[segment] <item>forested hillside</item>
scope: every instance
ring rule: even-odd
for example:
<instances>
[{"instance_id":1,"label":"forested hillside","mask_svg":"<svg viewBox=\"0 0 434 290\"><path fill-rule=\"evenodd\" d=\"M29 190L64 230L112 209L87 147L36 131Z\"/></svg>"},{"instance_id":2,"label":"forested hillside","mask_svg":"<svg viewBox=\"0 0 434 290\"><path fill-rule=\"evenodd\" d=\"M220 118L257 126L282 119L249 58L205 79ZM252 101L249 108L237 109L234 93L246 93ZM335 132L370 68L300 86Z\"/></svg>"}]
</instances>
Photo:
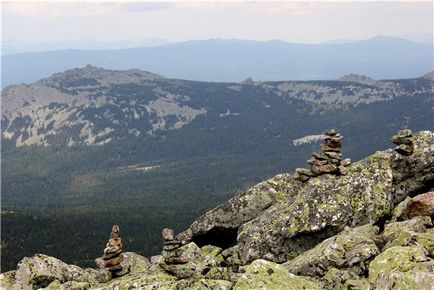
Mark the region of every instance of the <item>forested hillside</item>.
<instances>
[{"instance_id":1,"label":"forested hillside","mask_svg":"<svg viewBox=\"0 0 434 290\"><path fill-rule=\"evenodd\" d=\"M342 152L344 156L357 160L377 150L390 147L389 139L398 129L433 130L432 81L428 79L394 80L380 81L357 77L337 81L213 83L166 79L158 75L137 71L106 71L92 66L59 74L31 85L11 86L2 91L2 271L14 268L22 256L42 252L79 265L89 266L100 253L112 224L121 224L126 249L145 255L156 254L160 249L160 230L167 226L179 231L189 225L195 217L257 182L282 172L290 172L303 165L313 151L318 149L319 143L306 143L310 136L320 134L329 127L336 127L344 136Z\"/></svg>"}]
</instances>

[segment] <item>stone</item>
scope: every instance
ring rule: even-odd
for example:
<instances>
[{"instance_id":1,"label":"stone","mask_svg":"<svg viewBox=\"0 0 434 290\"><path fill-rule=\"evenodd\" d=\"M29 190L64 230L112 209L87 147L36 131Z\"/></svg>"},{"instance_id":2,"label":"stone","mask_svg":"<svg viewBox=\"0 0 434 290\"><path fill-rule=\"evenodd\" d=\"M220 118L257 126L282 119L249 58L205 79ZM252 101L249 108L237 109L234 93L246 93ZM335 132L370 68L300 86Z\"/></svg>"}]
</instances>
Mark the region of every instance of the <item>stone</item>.
<instances>
[{"instance_id":1,"label":"stone","mask_svg":"<svg viewBox=\"0 0 434 290\"><path fill-rule=\"evenodd\" d=\"M349 158L345 158L347 159L344 159L340 161L340 165L345 167L351 165L351 159Z\"/></svg>"},{"instance_id":2,"label":"stone","mask_svg":"<svg viewBox=\"0 0 434 290\"><path fill-rule=\"evenodd\" d=\"M392 216L390 222L397 222L407 220L409 219L408 215L408 211L407 209L408 205L411 200L411 198L409 197L407 197L395 207L392 213Z\"/></svg>"},{"instance_id":3,"label":"stone","mask_svg":"<svg viewBox=\"0 0 434 290\"><path fill-rule=\"evenodd\" d=\"M391 139L394 144L398 145L405 144L409 145L413 142L411 142L413 135L411 131L412 130L405 129L407 130L402 130L398 131L396 135L392 136L392 138Z\"/></svg>"},{"instance_id":4,"label":"stone","mask_svg":"<svg viewBox=\"0 0 434 290\"><path fill-rule=\"evenodd\" d=\"M313 156L307 160L307 163L311 165L315 165L318 166L327 164L327 159L317 159Z\"/></svg>"},{"instance_id":5,"label":"stone","mask_svg":"<svg viewBox=\"0 0 434 290\"><path fill-rule=\"evenodd\" d=\"M383 289L406 290L433 290L434 280L434 274L425 272L415 271L400 272L391 270L380 274L373 284L373 289Z\"/></svg>"},{"instance_id":6,"label":"stone","mask_svg":"<svg viewBox=\"0 0 434 290\"><path fill-rule=\"evenodd\" d=\"M414 146L412 145L401 144L395 148L395 151L399 153L400 154L407 156L412 154L414 150Z\"/></svg>"},{"instance_id":7,"label":"stone","mask_svg":"<svg viewBox=\"0 0 434 290\"><path fill-rule=\"evenodd\" d=\"M325 240L313 248L299 255L295 258L282 265L290 272L297 275L316 277L321 277L325 275L330 268L353 268L350 270L358 274L362 274L374 257L380 253L375 241L376 236L379 230L378 227L371 225L366 225L352 229L347 229L335 236Z\"/></svg>"},{"instance_id":8,"label":"stone","mask_svg":"<svg viewBox=\"0 0 434 290\"><path fill-rule=\"evenodd\" d=\"M341 158L342 158L342 154L337 152L329 151L331 152L324 152L324 154L331 158L336 159L340 162Z\"/></svg>"},{"instance_id":9,"label":"stone","mask_svg":"<svg viewBox=\"0 0 434 290\"><path fill-rule=\"evenodd\" d=\"M330 173L334 173L338 172L338 168L336 165L332 164L325 164L327 165L316 166L312 166L312 171L315 173L319 175L319 174Z\"/></svg>"},{"instance_id":10,"label":"stone","mask_svg":"<svg viewBox=\"0 0 434 290\"><path fill-rule=\"evenodd\" d=\"M411 199L412 200L408 203L407 210L408 216L411 218L417 216L433 216L434 218L434 191L430 192L419 195Z\"/></svg>"},{"instance_id":11,"label":"stone","mask_svg":"<svg viewBox=\"0 0 434 290\"><path fill-rule=\"evenodd\" d=\"M176 249L180 247L182 245L180 244L170 244L168 245L164 245L163 248L164 251L171 251Z\"/></svg>"},{"instance_id":12,"label":"stone","mask_svg":"<svg viewBox=\"0 0 434 290\"><path fill-rule=\"evenodd\" d=\"M105 263L104 267L112 267L121 263L123 259L123 255L119 255L119 256L109 259L104 259L104 263Z\"/></svg>"},{"instance_id":13,"label":"stone","mask_svg":"<svg viewBox=\"0 0 434 290\"><path fill-rule=\"evenodd\" d=\"M413 286L418 284L415 274L423 272L433 275L434 264L434 260L433 260L427 256L423 249L418 246L412 246L406 247L396 246L388 249L379 255L370 263L369 270L369 274L368 278L371 283L375 285L380 285L386 283L381 280L390 280L391 277L386 277L396 272L398 276L409 275L407 278L411 279ZM413 288L416 289L431 289L429 288Z\"/></svg>"},{"instance_id":14,"label":"stone","mask_svg":"<svg viewBox=\"0 0 434 290\"><path fill-rule=\"evenodd\" d=\"M299 181L304 182L308 181L310 178L310 176L308 175L300 174L299 172L295 172L293 176L294 179Z\"/></svg>"},{"instance_id":15,"label":"stone","mask_svg":"<svg viewBox=\"0 0 434 290\"><path fill-rule=\"evenodd\" d=\"M322 152L314 152L313 154L312 152L312 157L316 158L314 159L322 160L326 160L329 158Z\"/></svg>"},{"instance_id":16,"label":"stone","mask_svg":"<svg viewBox=\"0 0 434 290\"><path fill-rule=\"evenodd\" d=\"M408 246L417 245L419 246L424 245L429 252L431 249L431 240L434 244L434 236L430 238L425 237L425 234L433 225L430 218L426 216L420 216L409 220L399 222L395 222L389 223L385 225L384 230L381 236L382 241L384 245L383 251L392 247L397 246Z\"/></svg>"},{"instance_id":17,"label":"stone","mask_svg":"<svg viewBox=\"0 0 434 290\"><path fill-rule=\"evenodd\" d=\"M111 272L118 272L123 270L122 266L118 264L116 264L116 265L108 267L108 270Z\"/></svg>"},{"instance_id":18,"label":"stone","mask_svg":"<svg viewBox=\"0 0 434 290\"><path fill-rule=\"evenodd\" d=\"M168 228L165 228L162 230L162 234L164 241L170 241L174 240L174 232L173 230Z\"/></svg>"},{"instance_id":19,"label":"stone","mask_svg":"<svg viewBox=\"0 0 434 290\"><path fill-rule=\"evenodd\" d=\"M164 260L163 256L161 255L154 255L156 256L151 256L151 263L156 264L162 263Z\"/></svg>"},{"instance_id":20,"label":"stone","mask_svg":"<svg viewBox=\"0 0 434 290\"><path fill-rule=\"evenodd\" d=\"M211 268L205 275L206 280L207 279L222 280L230 280L230 277L228 268L224 267L213 267L215 268Z\"/></svg>"},{"instance_id":21,"label":"stone","mask_svg":"<svg viewBox=\"0 0 434 290\"><path fill-rule=\"evenodd\" d=\"M346 175L349 171L348 167L347 167L340 165L338 168L340 174L342 175Z\"/></svg>"},{"instance_id":22,"label":"stone","mask_svg":"<svg viewBox=\"0 0 434 290\"><path fill-rule=\"evenodd\" d=\"M341 141L343 137L339 137L341 138L329 138L331 139L326 138L325 141L325 147L323 148L327 148L329 149L323 151L334 151L339 152L342 145ZM333 150L331 149L329 148L333 148Z\"/></svg>"},{"instance_id":23,"label":"stone","mask_svg":"<svg viewBox=\"0 0 434 290\"><path fill-rule=\"evenodd\" d=\"M324 133L324 135L329 136L333 136L337 134L337 132L335 128L331 128L327 129Z\"/></svg>"},{"instance_id":24,"label":"stone","mask_svg":"<svg viewBox=\"0 0 434 290\"><path fill-rule=\"evenodd\" d=\"M332 147L326 144L321 144L320 147L321 151L326 152L340 152L341 150L340 151L340 146L338 147Z\"/></svg>"},{"instance_id":25,"label":"stone","mask_svg":"<svg viewBox=\"0 0 434 290\"><path fill-rule=\"evenodd\" d=\"M305 168L296 168L296 170L295 171L300 174L302 175L306 175L312 177L316 175L309 169Z\"/></svg>"},{"instance_id":26,"label":"stone","mask_svg":"<svg viewBox=\"0 0 434 290\"><path fill-rule=\"evenodd\" d=\"M31 257L24 257L18 264L17 270L9 277L8 286L4 287L7 289L22 289L27 290L48 287L52 282L57 281L61 284L74 281L75 282L80 282L95 285L108 282L111 278L110 272L106 270L83 269L75 265L69 265L63 262L58 259L41 254L37 254ZM2 284L4 283L2 278Z\"/></svg>"},{"instance_id":27,"label":"stone","mask_svg":"<svg viewBox=\"0 0 434 290\"><path fill-rule=\"evenodd\" d=\"M107 260L118 256L122 253L122 249L120 248L116 251L111 252L111 248L106 248L106 250L103 256L103 258Z\"/></svg>"},{"instance_id":28,"label":"stone","mask_svg":"<svg viewBox=\"0 0 434 290\"><path fill-rule=\"evenodd\" d=\"M392 142L397 145L398 145L395 149L395 151L402 155L407 156L412 154L414 150L413 137L411 130L400 130L402 131L398 131L398 133L391 138Z\"/></svg>"},{"instance_id":29,"label":"stone","mask_svg":"<svg viewBox=\"0 0 434 290\"><path fill-rule=\"evenodd\" d=\"M283 266L266 260L259 259L254 261L249 265L242 267L242 272L234 286L233 290L252 289L277 289L296 290L300 289L319 290L321 289L319 283L311 281L304 277L297 276L288 272Z\"/></svg>"}]
</instances>

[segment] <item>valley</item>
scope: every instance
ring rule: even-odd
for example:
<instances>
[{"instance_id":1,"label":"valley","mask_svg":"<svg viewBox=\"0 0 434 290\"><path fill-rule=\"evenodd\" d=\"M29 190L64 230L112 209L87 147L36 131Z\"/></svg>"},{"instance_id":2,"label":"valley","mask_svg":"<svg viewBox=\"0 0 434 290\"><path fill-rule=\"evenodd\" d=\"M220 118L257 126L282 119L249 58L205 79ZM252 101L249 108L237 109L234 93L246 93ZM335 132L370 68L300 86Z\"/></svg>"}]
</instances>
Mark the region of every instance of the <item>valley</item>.
<instances>
[{"instance_id":1,"label":"valley","mask_svg":"<svg viewBox=\"0 0 434 290\"><path fill-rule=\"evenodd\" d=\"M332 81L297 81L224 83L191 81L166 78L157 74L136 70L119 71L88 66L63 72L29 85L12 85L2 90L2 271L14 268L22 256L41 252L58 257L67 262L87 266L93 265L93 259L100 255L100 247L113 223L124 228L125 248L147 256L155 254L160 250L160 232L163 227L170 227L178 231L185 229L196 217L256 183L282 172L293 172L296 167L303 166L311 153L317 149L320 138L315 137L328 128L335 127L343 134L343 155L355 161L391 145L389 139L398 129L409 128L414 131L433 130L432 79L425 78L390 80L373 80L359 75Z\"/></svg>"}]
</instances>

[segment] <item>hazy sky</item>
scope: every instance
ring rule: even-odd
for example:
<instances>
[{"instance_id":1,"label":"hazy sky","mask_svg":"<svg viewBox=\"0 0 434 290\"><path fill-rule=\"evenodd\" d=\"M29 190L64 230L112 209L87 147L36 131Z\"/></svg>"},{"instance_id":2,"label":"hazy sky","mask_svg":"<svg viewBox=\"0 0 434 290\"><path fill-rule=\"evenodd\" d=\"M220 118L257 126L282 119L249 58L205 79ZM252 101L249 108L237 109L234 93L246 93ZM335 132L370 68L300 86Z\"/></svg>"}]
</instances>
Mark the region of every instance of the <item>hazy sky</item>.
<instances>
[{"instance_id":1,"label":"hazy sky","mask_svg":"<svg viewBox=\"0 0 434 290\"><path fill-rule=\"evenodd\" d=\"M158 38L179 41L192 39L231 38L261 40L280 39L292 42L304 42L315 43L335 39L365 39L378 35L401 36L412 34L432 34L433 24L433 1L417 2L412 1L402 2L387 2L383 1L371 2L356 2L352 1L324 2L299 1L295 2L255 2L251 1L185 2L180 1L172 2L104 2L100 1L80 2L76 1L62 2L23 2L2 2L2 42L48 42L81 40L108 41L119 41Z\"/></svg>"}]
</instances>

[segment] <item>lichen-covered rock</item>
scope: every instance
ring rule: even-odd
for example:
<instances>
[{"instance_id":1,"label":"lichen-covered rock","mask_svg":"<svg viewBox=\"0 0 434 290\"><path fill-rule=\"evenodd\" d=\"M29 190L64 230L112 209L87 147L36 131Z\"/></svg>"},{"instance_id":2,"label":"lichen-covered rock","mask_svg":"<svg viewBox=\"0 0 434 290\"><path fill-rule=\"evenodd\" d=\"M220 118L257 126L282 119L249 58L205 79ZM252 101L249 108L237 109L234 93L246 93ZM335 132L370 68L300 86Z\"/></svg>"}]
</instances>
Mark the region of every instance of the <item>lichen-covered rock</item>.
<instances>
[{"instance_id":1,"label":"lichen-covered rock","mask_svg":"<svg viewBox=\"0 0 434 290\"><path fill-rule=\"evenodd\" d=\"M401 221L409 219L407 211L407 207L412 198L409 197L407 197L395 207L392 213L392 217L391 217L390 221L393 222Z\"/></svg>"},{"instance_id":2,"label":"lichen-covered rock","mask_svg":"<svg viewBox=\"0 0 434 290\"><path fill-rule=\"evenodd\" d=\"M234 286L234 290L265 289L284 289L291 290L306 289L312 290L321 289L318 282L311 281L304 277L300 277L290 273L282 266L268 261L259 259L254 261L249 265L245 266L242 268L245 272L239 276L238 280Z\"/></svg>"},{"instance_id":3,"label":"lichen-covered rock","mask_svg":"<svg viewBox=\"0 0 434 290\"><path fill-rule=\"evenodd\" d=\"M287 199L295 189L299 183L292 178L289 174L282 174L270 180L262 182L245 192L236 196L225 203L208 212L194 221L188 230L177 235L176 240L188 240L195 236L200 236L216 228L231 229L236 229L241 225L251 220L257 216L263 211L280 200Z\"/></svg>"},{"instance_id":4,"label":"lichen-covered rock","mask_svg":"<svg viewBox=\"0 0 434 290\"><path fill-rule=\"evenodd\" d=\"M313 247L323 240L339 232L346 226L352 227L365 224L373 224L391 215L396 205L404 199L408 194L421 189L434 180L434 137L432 132L425 131L417 133L414 137L414 153L410 156L403 156L391 150L379 152L348 167L348 174L344 176L326 175L312 178L306 183L295 183L289 198L281 200L259 213L257 217L241 225L238 230L237 241L239 258L243 264L258 258L263 258L277 262L284 262Z\"/></svg>"},{"instance_id":5,"label":"lichen-covered rock","mask_svg":"<svg viewBox=\"0 0 434 290\"><path fill-rule=\"evenodd\" d=\"M55 280L47 287L43 289L46 290L86 290L92 287L91 283L85 282L70 281L62 284L62 283L59 282L61 281Z\"/></svg>"},{"instance_id":6,"label":"lichen-covered rock","mask_svg":"<svg viewBox=\"0 0 434 290\"><path fill-rule=\"evenodd\" d=\"M393 210L392 195L393 191L392 184L392 171L390 167L390 154L378 151L375 155L351 165L348 174L344 176L324 175L311 179L300 188L295 200L281 202L264 211L262 215L256 218L240 227L237 238L239 247L239 254L243 263L262 257L278 262L283 262L290 259L311 248L323 240L341 231L346 225L355 226L369 223L372 224Z\"/></svg>"},{"instance_id":7,"label":"lichen-covered rock","mask_svg":"<svg viewBox=\"0 0 434 290\"><path fill-rule=\"evenodd\" d=\"M433 226L430 217L417 217L410 220L405 221L386 224L383 232L381 236L385 245L383 248L383 251L394 246L404 246L415 245L418 241L420 239L427 241L427 245L429 250L429 239L423 238L425 237L424 233L428 230L428 228ZM434 235L432 239L434 242Z\"/></svg>"},{"instance_id":8,"label":"lichen-covered rock","mask_svg":"<svg viewBox=\"0 0 434 290\"><path fill-rule=\"evenodd\" d=\"M434 274L425 272L415 271L409 271L404 273L396 271L386 271L381 273L373 285L372 289L382 289L405 290L434 290Z\"/></svg>"},{"instance_id":9,"label":"lichen-covered rock","mask_svg":"<svg viewBox=\"0 0 434 290\"><path fill-rule=\"evenodd\" d=\"M40 254L38 254L32 257L26 257L19 262L17 270L8 276L6 281L2 279L2 285L7 289L30 289L43 288L49 286L52 282L57 280L61 284L72 281L77 282L84 282L93 285L106 282L111 279L111 273L105 270L83 269L75 265L69 265L55 258Z\"/></svg>"},{"instance_id":10,"label":"lichen-covered rock","mask_svg":"<svg viewBox=\"0 0 434 290\"><path fill-rule=\"evenodd\" d=\"M369 263L374 257L380 253L378 248L374 241L378 232L378 227L370 225L366 225L353 229L347 229L332 238L328 238L312 249L307 251L293 259L283 264L284 267L294 274L298 275L316 277L323 277L330 268L345 268L358 275L363 275Z\"/></svg>"},{"instance_id":11,"label":"lichen-covered rock","mask_svg":"<svg viewBox=\"0 0 434 290\"><path fill-rule=\"evenodd\" d=\"M403 273L410 272L424 272L434 274L434 260L428 257L424 250L418 246L409 246L407 247L395 246L388 249L376 257L369 265L369 273L368 280L375 285L380 282L376 281L381 278L386 272L399 272Z\"/></svg>"},{"instance_id":12,"label":"lichen-covered rock","mask_svg":"<svg viewBox=\"0 0 434 290\"><path fill-rule=\"evenodd\" d=\"M323 289L334 289L338 290L351 289L366 290L370 290L371 287L367 279L359 277L354 273L350 271L341 269L330 268L324 277L322 278L321 283Z\"/></svg>"}]
</instances>

